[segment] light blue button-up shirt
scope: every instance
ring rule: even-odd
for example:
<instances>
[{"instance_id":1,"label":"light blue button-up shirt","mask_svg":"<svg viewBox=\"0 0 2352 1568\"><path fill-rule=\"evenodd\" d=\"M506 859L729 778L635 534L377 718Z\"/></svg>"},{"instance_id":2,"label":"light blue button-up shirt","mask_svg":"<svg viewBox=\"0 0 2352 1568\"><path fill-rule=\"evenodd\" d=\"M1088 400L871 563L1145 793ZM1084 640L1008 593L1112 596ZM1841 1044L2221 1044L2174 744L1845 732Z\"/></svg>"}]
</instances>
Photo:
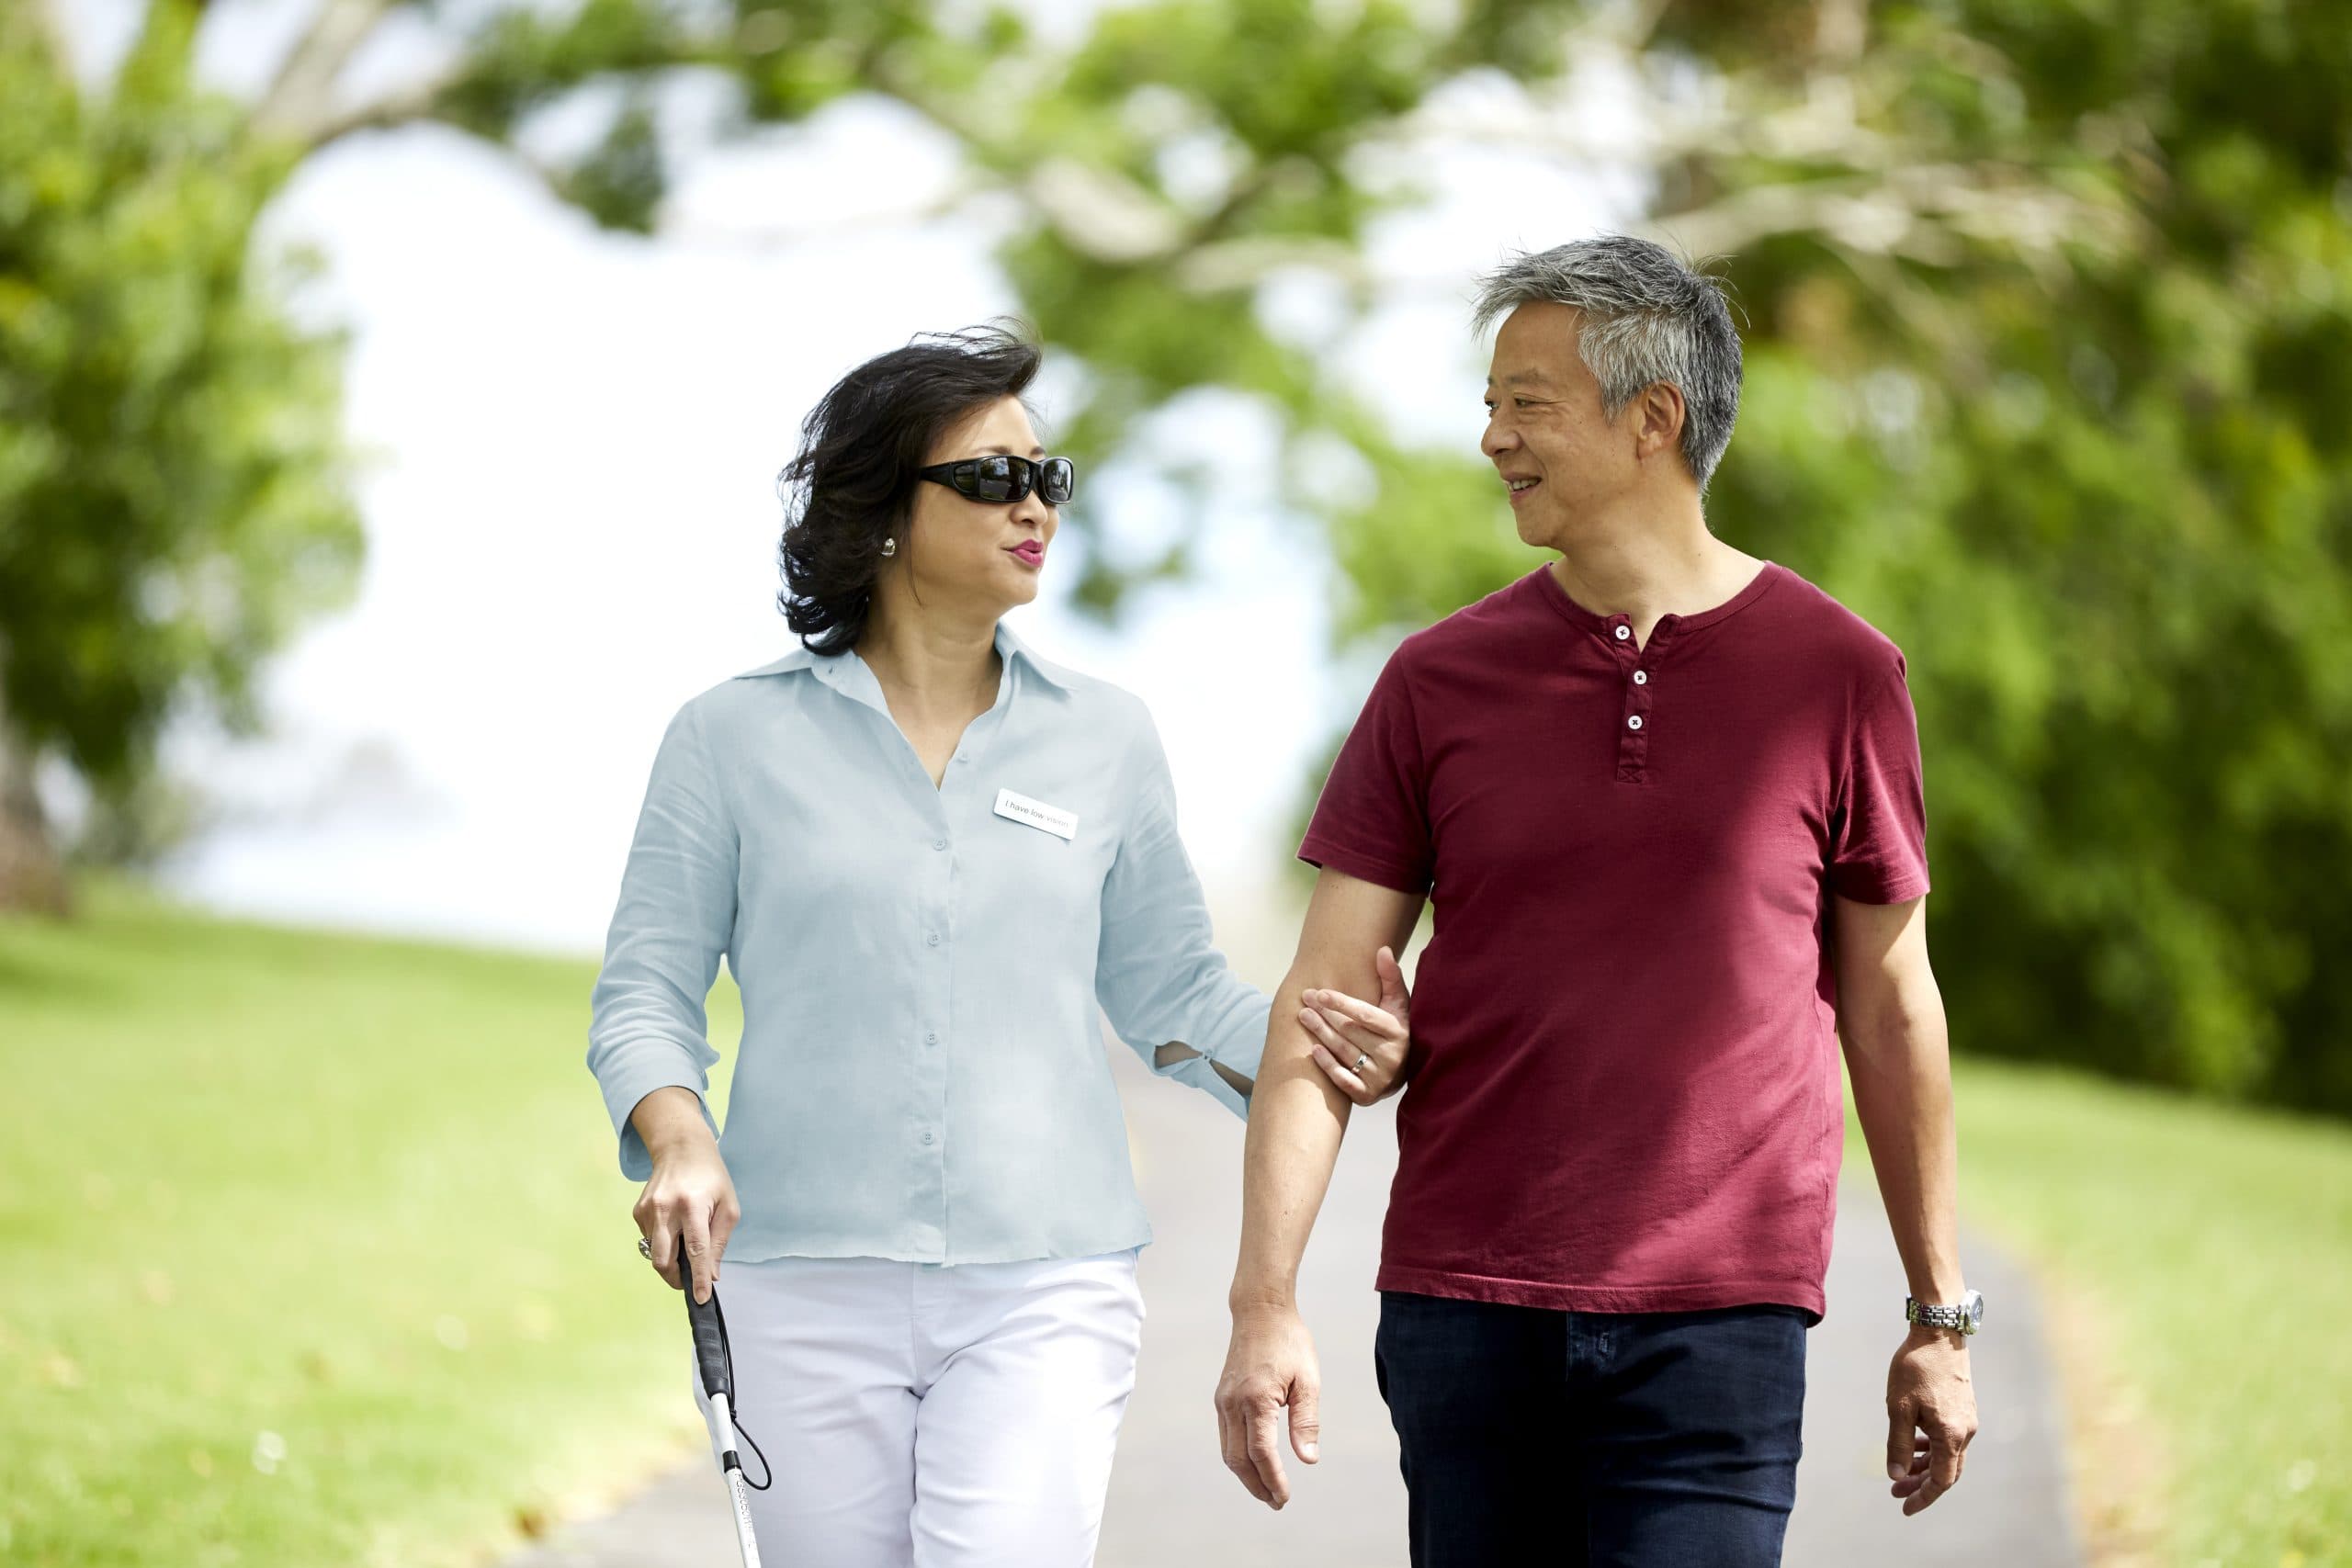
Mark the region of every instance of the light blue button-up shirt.
<instances>
[{"instance_id":1,"label":"light blue button-up shirt","mask_svg":"<svg viewBox=\"0 0 2352 1568\"><path fill-rule=\"evenodd\" d=\"M671 720L655 758L594 994L587 1057L618 1134L621 1170L644 1180L651 1162L628 1114L649 1091L677 1084L706 1097L711 1065L704 1004L723 953L742 994L744 1027L720 1148L742 1209L728 1258L872 1256L949 1264L1086 1256L1149 1243L1096 1009L1155 1072L1203 1089L1245 1118L1248 1105L1211 1064L1255 1079L1272 999L1234 975L1215 946L1200 883L1180 840L1172 779L1150 714L1132 693L1039 659L1000 621L995 638L1004 666L994 705L971 722L937 786L890 715L876 677L854 651L828 659L802 649L696 694ZM1202 1054L1158 1067L1158 1047L1173 1041Z\"/></svg>"}]
</instances>

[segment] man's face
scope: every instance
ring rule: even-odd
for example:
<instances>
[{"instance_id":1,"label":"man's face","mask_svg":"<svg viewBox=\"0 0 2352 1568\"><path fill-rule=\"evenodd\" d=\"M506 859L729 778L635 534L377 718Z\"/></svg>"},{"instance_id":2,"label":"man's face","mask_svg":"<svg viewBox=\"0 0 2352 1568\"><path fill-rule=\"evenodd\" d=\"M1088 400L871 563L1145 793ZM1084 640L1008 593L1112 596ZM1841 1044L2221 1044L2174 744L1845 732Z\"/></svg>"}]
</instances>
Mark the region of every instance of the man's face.
<instances>
[{"instance_id":1,"label":"man's face","mask_svg":"<svg viewBox=\"0 0 2352 1568\"><path fill-rule=\"evenodd\" d=\"M1506 318L1497 334L1486 394L1489 417L1481 447L1509 485L1518 534L1527 544L1562 547L1579 522L1632 485L1638 473L1630 423L1642 407L1638 398L1612 423L1603 416L1600 386L1577 353L1577 310L1548 300L1521 304Z\"/></svg>"}]
</instances>

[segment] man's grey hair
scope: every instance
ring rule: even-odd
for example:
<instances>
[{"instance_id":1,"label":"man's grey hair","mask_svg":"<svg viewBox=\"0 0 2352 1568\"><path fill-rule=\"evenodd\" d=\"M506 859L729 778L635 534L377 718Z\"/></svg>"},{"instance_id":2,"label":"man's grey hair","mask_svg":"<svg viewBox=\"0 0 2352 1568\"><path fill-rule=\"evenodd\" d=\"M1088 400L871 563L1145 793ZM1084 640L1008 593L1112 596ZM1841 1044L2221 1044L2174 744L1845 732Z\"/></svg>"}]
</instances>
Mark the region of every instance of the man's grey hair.
<instances>
[{"instance_id":1,"label":"man's grey hair","mask_svg":"<svg viewBox=\"0 0 2352 1568\"><path fill-rule=\"evenodd\" d=\"M1737 408L1742 371L1741 344L1718 279L1694 269L1660 244L1628 235L1607 235L1516 255L1481 279L1473 324L1479 333L1521 303L1550 300L1578 310L1578 355L1599 381L1606 415L1613 420L1645 387L1666 381L1679 389L1687 408L1679 446L1702 494L1729 442Z\"/></svg>"}]
</instances>

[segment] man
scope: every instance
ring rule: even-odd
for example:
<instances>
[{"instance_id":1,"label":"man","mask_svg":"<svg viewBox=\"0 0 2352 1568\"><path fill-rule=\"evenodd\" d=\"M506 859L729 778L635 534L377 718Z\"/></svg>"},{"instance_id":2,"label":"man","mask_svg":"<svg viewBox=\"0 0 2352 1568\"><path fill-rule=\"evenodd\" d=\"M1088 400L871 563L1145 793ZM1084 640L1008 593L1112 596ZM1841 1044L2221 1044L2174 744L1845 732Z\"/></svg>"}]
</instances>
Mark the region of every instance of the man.
<instances>
[{"instance_id":1,"label":"man","mask_svg":"<svg viewBox=\"0 0 2352 1568\"><path fill-rule=\"evenodd\" d=\"M1917 736L1899 649L1800 576L1713 537L1701 502L1736 414L1741 347L1716 284L1648 242L1608 236L1514 259L1485 279L1476 326L1497 321L1483 447L1508 490L1520 536L1561 557L1402 643L1381 673L1325 784L1299 855L1321 869L1293 965L1275 1002L1246 1139L1245 1211L1227 1362L1216 1393L1224 1460L1253 1495L1279 1508L1290 1493L1276 1431L1285 1407L1293 1451L1316 1461L1317 1359L1295 1302L1295 1273L1353 1104L1310 1055L1328 1039L1346 1059L1352 996L1385 995L1361 955L1404 945L1430 895L1435 931L1419 964L1396 1176L1384 1232L1374 1369L1399 1439L1415 1568L1526 1562L1747 1568L1777 1562L1795 1489L1806 1329L1821 1319L1843 1129L1838 1038L1912 1296L1888 1377L1888 1474L1907 1515L1954 1485L1976 1423L1966 1347L1983 1303L1963 1287L1955 1245L1955 1153L1944 1020L1925 943L1924 809Z\"/></svg>"}]
</instances>

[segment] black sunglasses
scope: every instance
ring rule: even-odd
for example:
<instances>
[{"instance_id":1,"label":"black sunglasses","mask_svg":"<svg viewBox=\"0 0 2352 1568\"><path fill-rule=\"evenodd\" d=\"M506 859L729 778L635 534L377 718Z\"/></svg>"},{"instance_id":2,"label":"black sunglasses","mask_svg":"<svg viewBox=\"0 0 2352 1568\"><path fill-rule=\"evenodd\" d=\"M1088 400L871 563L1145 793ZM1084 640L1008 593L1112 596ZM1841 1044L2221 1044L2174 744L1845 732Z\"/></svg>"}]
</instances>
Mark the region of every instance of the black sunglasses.
<instances>
[{"instance_id":1,"label":"black sunglasses","mask_svg":"<svg viewBox=\"0 0 2352 1568\"><path fill-rule=\"evenodd\" d=\"M1074 469L1070 458L1056 457L1038 460L1013 455L993 455L940 464L919 470L918 477L948 486L967 497L988 502L1004 502L1023 500L1035 487L1048 505L1065 505L1074 493Z\"/></svg>"}]
</instances>

